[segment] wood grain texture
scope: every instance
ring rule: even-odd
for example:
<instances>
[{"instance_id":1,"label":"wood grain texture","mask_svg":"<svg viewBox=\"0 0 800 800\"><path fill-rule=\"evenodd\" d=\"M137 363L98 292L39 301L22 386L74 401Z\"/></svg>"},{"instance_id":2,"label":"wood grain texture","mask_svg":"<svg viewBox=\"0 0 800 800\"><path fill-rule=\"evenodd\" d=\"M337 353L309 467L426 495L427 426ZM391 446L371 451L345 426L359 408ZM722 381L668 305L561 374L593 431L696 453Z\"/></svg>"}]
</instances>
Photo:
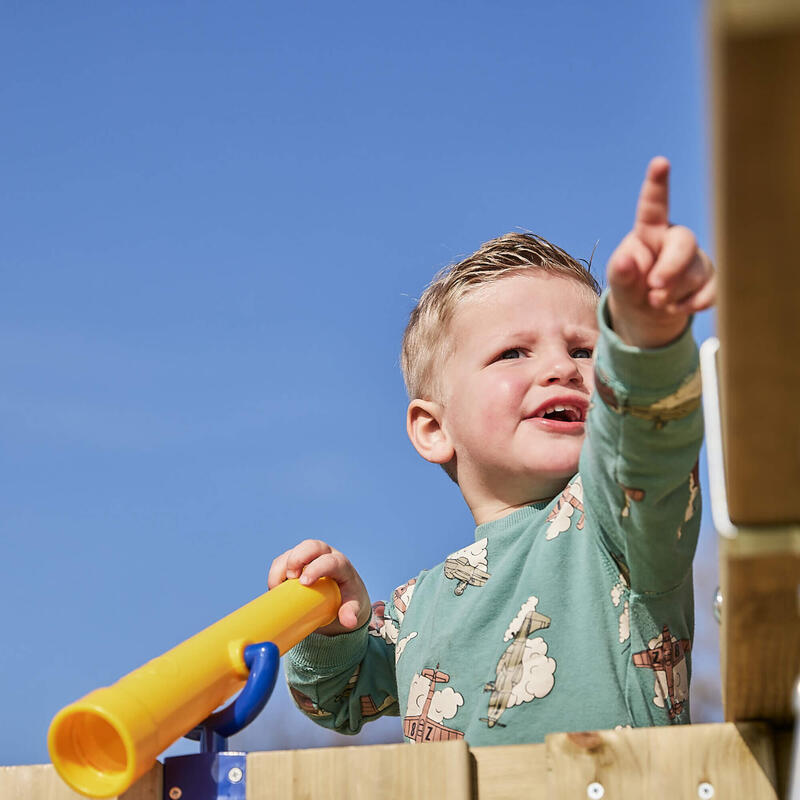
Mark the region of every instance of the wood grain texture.
<instances>
[{"instance_id":1,"label":"wood grain texture","mask_svg":"<svg viewBox=\"0 0 800 800\"><path fill-rule=\"evenodd\" d=\"M71 790L57 773L51 764L23 766L0 767L0 799L5 800L85 800L83 796ZM162 765L158 762L155 767L148 772L127 791L119 796L118 800L162 800Z\"/></svg>"},{"instance_id":2,"label":"wood grain texture","mask_svg":"<svg viewBox=\"0 0 800 800\"><path fill-rule=\"evenodd\" d=\"M800 416L797 412L800 393L800 359L788 356L786 348L800 336L800 285L796 255L800 210L800 14L797 2L773 0L717 0L712 4L711 47L713 68L716 258L719 269L718 324L722 420L730 517L737 526L800 522L800 492L793 488L800 485Z\"/></svg>"},{"instance_id":3,"label":"wood grain texture","mask_svg":"<svg viewBox=\"0 0 800 800\"><path fill-rule=\"evenodd\" d=\"M730 721L767 720L777 724L788 723L793 717L791 706L792 688L800 673L800 609L798 605L798 587L800 583L800 526L763 530L741 529L735 539L720 538L720 585L723 599L720 635L721 670L725 718Z\"/></svg>"},{"instance_id":4,"label":"wood grain texture","mask_svg":"<svg viewBox=\"0 0 800 800\"><path fill-rule=\"evenodd\" d=\"M414 797L441 800L555 800L587 797L587 789L594 781L602 785L606 800L668 795L674 798L696 798L699 783L710 782L717 797L777 800L775 785L785 786L790 736L781 731L774 735L769 727L759 723L715 724L556 734L549 735L543 744L470 748L462 741L417 745L387 745L250 753L247 758L247 800L409 800ZM0 768L0 799L5 800L78 800L81 796L68 789L49 764ZM118 800L162 800L160 763Z\"/></svg>"},{"instance_id":5,"label":"wood grain texture","mask_svg":"<svg viewBox=\"0 0 800 800\"><path fill-rule=\"evenodd\" d=\"M663 728L649 728L553 735L546 739L551 784L549 797L555 800L570 800L587 797L587 788L594 782L602 785L606 799L656 797L697 798L699 784L707 782L714 788L714 797L756 800L779 800L774 787L775 772L771 738L768 728L754 725L738 727L729 723Z\"/></svg>"},{"instance_id":6,"label":"wood grain texture","mask_svg":"<svg viewBox=\"0 0 800 800\"><path fill-rule=\"evenodd\" d=\"M435 798L439 800L467 800L472 797L472 781L469 751L466 743L461 740L420 745L385 745L251 753L247 756L247 800L273 800L277 798L311 800L408 800L412 798Z\"/></svg>"},{"instance_id":7,"label":"wood grain texture","mask_svg":"<svg viewBox=\"0 0 800 800\"><path fill-rule=\"evenodd\" d=\"M547 748L546 744L525 744L511 746L477 747L471 749L475 779L474 787L475 797L481 800L505 800L509 798L524 798L528 800L550 800L550 779L548 773Z\"/></svg>"},{"instance_id":8,"label":"wood grain texture","mask_svg":"<svg viewBox=\"0 0 800 800\"><path fill-rule=\"evenodd\" d=\"M748 35L757 32L762 32L782 29L785 25L800 24L800 4L794 0L726 0L712 4L718 17L717 24L724 24L727 29L732 32L741 31Z\"/></svg>"},{"instance_id":9,"label":"wood grain texture","mask_svg":"<svg viewBox=\"0 0 800 800\"><path fill-rule=\"evenodd\" d=\"M698 786L705 781L715 788L715 797L746 798L750 800L777 800L775 754L771 729L763 723L721 724L632 729L549 735L544 744L467 748L463 741L418 746L400 745L257 753L248 755L248 800L267 800L276 796L288 800L356 799L407 800L411 797L448 798L551 800L585 798L590 783L601 783L607 799L655 796L697 797ZM472 783L467 761L472 756Z\"/></svg>"}]
</instances>

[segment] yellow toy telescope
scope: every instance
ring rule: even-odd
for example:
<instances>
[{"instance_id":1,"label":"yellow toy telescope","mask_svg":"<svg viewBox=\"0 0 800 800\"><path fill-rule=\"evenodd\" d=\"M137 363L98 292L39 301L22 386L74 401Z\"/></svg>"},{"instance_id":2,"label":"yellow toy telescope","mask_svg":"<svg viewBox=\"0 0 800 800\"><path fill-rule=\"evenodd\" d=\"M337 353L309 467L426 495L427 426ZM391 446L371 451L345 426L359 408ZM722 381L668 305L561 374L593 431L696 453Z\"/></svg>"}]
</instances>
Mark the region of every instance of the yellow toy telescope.
<instances>
[{"instance_id":1,"label":"yellow toy telescope","mask_svg":"<svg viewBox=\"0 0 800 800\"><path fill-rule=\"evenodd\" d=\"M71 788L91 798L107 798L120 794L152 767L158 755L175 741L204 722L219 705L244 686L250 674L249 655L256 643L267 642L276 654L267 697L276 679L278 658L314 630L336 619L341 600L337 583L329 578L321 578L310 587L290 579L109 686L97 689L57 713L48 732L48 749L56 770ZM229 736L243 725L222 733Z\"/></svg>"}]
</instances>

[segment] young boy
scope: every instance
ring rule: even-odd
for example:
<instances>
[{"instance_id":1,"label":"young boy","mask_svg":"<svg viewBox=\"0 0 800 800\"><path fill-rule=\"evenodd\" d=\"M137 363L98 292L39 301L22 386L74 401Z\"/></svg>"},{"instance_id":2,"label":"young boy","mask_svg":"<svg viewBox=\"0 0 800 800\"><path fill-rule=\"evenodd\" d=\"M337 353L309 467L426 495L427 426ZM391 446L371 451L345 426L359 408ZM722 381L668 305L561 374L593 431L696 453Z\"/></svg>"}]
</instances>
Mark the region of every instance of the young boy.
<instances>
[{"instance_id":1,"label":"young boy","mask_svg":"<svg viewBox=\"0 0 800 800\"><path fill-rule=\"evenodd\" d=\"M286 670L293 696L303 711L321 724L348 734L382 713L402 715L405 738L416 742L464 738L473 745L537 742L550 732L689 722L688 687L693 616L691 564L699 528L698 453L702 436L697 350L688 327L692 312L708 307L714 299L713 269L688 229L668 224L668 161L658 157L650 163L640 194L634 226L609 260L607 294L598 302L598 283L580 263L537 236L508 233L436 278L413 311L403 342L402 362L410 399L407 422L410 439L423 458L442 465L458 485L476 521L474 541L396 590L390 603L370 605L365 587L347 557L321 541L305 541L273 561L268 586L296 577L308 584L326 574L339 583L343 601L338 620L310 635L287 655Z\"/></svg>"}]
</instances>

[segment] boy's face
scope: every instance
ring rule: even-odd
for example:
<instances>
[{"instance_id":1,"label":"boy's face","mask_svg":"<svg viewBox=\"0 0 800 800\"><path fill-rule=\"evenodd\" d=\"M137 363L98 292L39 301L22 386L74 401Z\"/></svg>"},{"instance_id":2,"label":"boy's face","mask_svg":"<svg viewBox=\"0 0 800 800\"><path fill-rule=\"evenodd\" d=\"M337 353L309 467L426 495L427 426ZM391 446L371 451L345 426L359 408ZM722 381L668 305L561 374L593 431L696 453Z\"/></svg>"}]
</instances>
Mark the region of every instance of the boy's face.
<instances>
[{"instance_id":1,"label":"boy's face","mask_svg":"<svg viewBox=\"0 0 800 800\"><path fill-rule=\"evenodd\" d=\"M504 278L465 297L456 308L449 331L452 356L444 367L442 425L455 449L459 483L466 496L469 491L511 504L554 496L577 470L593 380L593 352L597 337L596 295L575 280L546 274L520 274Z\"/></svg>"}]
</instances>

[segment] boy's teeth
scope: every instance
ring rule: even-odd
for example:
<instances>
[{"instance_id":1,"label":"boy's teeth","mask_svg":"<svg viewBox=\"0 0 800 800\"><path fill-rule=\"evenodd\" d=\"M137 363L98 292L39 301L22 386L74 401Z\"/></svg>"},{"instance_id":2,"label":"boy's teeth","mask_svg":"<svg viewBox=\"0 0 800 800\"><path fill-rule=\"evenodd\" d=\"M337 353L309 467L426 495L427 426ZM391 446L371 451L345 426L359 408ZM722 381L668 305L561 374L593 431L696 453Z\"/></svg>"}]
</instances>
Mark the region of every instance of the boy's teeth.
<instances>
[{"instance_id":1,"label":"boy's teeth","mask_svg":"<svg viewBox=\"0 0 800 800\"><path fill-rule=\"evenodd\" d=\"M541 412L541 416L544 417L550 414L562 412L566 412L569 416L571 421L579 421L581 418L581 412L575 407L558 404L550 407L548 407Z\"/></svg>"}]
</instances>

